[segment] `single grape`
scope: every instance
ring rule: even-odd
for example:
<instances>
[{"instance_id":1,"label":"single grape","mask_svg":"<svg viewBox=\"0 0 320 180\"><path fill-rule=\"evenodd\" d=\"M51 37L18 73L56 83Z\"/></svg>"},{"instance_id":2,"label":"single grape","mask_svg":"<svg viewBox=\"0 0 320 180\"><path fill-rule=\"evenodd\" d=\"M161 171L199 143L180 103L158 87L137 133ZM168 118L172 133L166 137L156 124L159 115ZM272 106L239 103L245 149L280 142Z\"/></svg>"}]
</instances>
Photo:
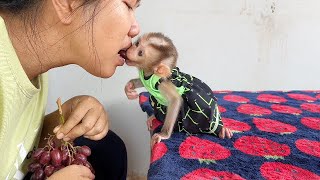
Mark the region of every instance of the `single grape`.
<instances>
[{"instance_id":1,"label":"single grape","mask_svg":"<svg viewBox=\"0 0 320 180\"><path fill-rule=\"evenodd\" d=\"M66 166L67 166L71 164L72 163L72 159L70 157L66 157L68 158L61 163Z\"/></svg>"},{"instance_id":2,"label":"single grape","mask_svg":"<svg viewBox=\"0 0 320 180\"><path fill-rule=\"evenodd\" d=\"M59 149L55 149L50 152L52 164L56 167L61 165L62 159L62 154L60 150Z\"/></svg>"},{"instance_id":3,"label":"single grape","mask_svg":"<svg viewBox=\"0 0 320 180\"><path fill-rule=\"evenodd\" d=\"M40 159L40 161L39 161L41 164L46 165L50 162L51 158L50 156L50 152L46 151L44 151L41 156Z\"/></svg>"},{"instance_id":4,"label":"single grape","mask_svg":"<svg viewBox=\"0 0 320 180\"><path fill-rule=\"evenodd\" d=\"M51 176L53 173L55 169L55 167L51 165L47 165L44 170L44 172L46 176L47 177Z\"/></svg>"},{"instance_id":5,"label":"single grape","mask_svg":"<svg viewBox=\"0 0 320 180\"><path fill-rule=\"evenodd\" d=\"M39 148L35 150L32 154L32 158L37 161L39 160L41 156L44 151L44 149L43 148Z\"/></svg>"},{"instance_id":6,"label":"single grape","mask_svg":"<svg viewBox=\"0 0 320 180\"><path fill-rule=\"evenodd\" d=\"M82 161L87 161L87 159L85 155L77 153L76 155L75 153L75 159L78 159Z\"/></svg>"},{"instance_id":7,"label":"single grape","mask_svg":"<svg viewBox=\"0 0 320 180\"><path fill-rule=\"evenodd\" d=\"M78 150L78 152L88 157L89 156L91 155L91 149L87 146L81 146Z\"/></svg>"},{"instance_id":8,"label":"single grape","mask_svg":"<svg viewBox=\"0 0 320 180\"><path fill-rule=\"evenodd\" d=\"M63 149L61 150L62 156L62 161L66 161L69 155L69 151L67 149Z\"/></svg>"},{"instance_id":9,"label":"single grape","mask_svg":"<svg viewBox=\"0 0 320 180\"><path fill-rule=\"evenodd\" d=\"M38 169L32 174L31 179L32 180L43 180L45 177L44 171L42 169Z\"/></svg>"},{"instance_id":10,"label":"single grape","mask_svg":"<svg viewBox=\"0 0 320 180\"><path fill-rule=\"evenodd\" d=\"M34 162L28 165L28 171L33 172L34 172L38 169L41 169L42 165L36 162Z\"/></svg>"}]
</instances>

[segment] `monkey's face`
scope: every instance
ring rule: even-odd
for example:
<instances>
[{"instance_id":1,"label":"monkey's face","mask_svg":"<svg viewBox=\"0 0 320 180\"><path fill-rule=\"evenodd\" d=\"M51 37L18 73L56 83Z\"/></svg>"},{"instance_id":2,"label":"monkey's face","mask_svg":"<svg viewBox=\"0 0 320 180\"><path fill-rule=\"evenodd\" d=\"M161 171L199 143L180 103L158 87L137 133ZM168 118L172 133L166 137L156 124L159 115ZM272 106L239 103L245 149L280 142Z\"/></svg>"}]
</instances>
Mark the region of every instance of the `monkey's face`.
<instances>
[{"instance_id":1,"label":"monkey's face","mask_svg":"<svg viewBox=\"0 0 320 180\"><path fill-rule=\"evenodd\" d=\"M127 56L126 60L126 64L129 66L135 66L139 68L144 67L146 66L147 60L148 59L147 52L148 46L143 37L141 38L140 38L127 50L126 55Z\"/></svg>"}]
</instances>

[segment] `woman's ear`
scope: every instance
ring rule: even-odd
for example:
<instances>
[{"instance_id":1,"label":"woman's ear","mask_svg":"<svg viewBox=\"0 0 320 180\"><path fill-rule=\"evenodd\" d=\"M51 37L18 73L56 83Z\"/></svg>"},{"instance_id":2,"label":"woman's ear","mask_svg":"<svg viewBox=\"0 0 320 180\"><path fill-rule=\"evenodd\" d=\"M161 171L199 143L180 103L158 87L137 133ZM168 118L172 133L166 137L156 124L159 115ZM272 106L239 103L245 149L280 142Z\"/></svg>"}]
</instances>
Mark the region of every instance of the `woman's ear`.
<instances>
[{"instance_id":1,"label":"woman's ear","mask_svg":"<svg viewBox=\"0 0 320 180\"><path fill-rule=\"evenodd\" d=\"M157 65L154 70L155 74L163 78L166 78L170 76L171 74L171 70L169 66L163 63L161 63Z\"/></svg>"},{"instance_id":2,"label":"woman's ear","mask_svg":"<svg viewBox=\"0 0 320 180\"><path fill-rule=\"evenodd\" d=\"M79 3L83 1L80 0L52 0L52 3L55 10L58 16L58 17L63 24L67 25L71 23L73 19L72 19L73 17L72 16L77 7L79 7Z\"/></svg>"}]
</instances>

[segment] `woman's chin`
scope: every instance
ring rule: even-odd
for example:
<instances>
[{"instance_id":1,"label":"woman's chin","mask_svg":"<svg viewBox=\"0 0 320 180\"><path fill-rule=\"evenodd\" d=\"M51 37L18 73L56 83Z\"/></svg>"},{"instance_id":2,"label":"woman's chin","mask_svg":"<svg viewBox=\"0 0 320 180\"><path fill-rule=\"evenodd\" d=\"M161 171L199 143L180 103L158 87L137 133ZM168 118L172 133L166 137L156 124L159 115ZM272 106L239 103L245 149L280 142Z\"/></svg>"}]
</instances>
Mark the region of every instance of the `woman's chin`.
<instances>
[{"instance_id":1,"label":"woman's chin","mask_svg":"<svg viewBox=\"0 0 320 180\"><path fill-rule=\"evenodd\" d=\"M105 69L101 68L100 70L92 72L89 72L91 75L102 78L109 78L114 75L115 71L117 66L113 68L109 67Z\"/></svg>"}]
</instances>

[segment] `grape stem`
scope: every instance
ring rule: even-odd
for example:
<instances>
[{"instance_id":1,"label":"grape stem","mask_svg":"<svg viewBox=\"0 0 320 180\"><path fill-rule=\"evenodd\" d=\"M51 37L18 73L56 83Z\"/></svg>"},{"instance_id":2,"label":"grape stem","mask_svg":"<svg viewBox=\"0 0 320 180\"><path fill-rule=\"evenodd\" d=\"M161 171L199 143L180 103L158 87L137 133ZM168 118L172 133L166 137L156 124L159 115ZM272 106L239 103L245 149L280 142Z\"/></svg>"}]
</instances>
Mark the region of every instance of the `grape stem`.
<instances>
[{"instance_id":1,"label":"grape stem","mask_svg":"<svg viewBox=\"0 0 320 180\"><path fill-rule=\"evenodd\" d=\"M61 98L59 97L56 102L58 106L60 116L59 120L60 118L60 124L64 124L65 120L64 119L64 115L63 117L62 111Z\"/></svg>"}]
</instances>

